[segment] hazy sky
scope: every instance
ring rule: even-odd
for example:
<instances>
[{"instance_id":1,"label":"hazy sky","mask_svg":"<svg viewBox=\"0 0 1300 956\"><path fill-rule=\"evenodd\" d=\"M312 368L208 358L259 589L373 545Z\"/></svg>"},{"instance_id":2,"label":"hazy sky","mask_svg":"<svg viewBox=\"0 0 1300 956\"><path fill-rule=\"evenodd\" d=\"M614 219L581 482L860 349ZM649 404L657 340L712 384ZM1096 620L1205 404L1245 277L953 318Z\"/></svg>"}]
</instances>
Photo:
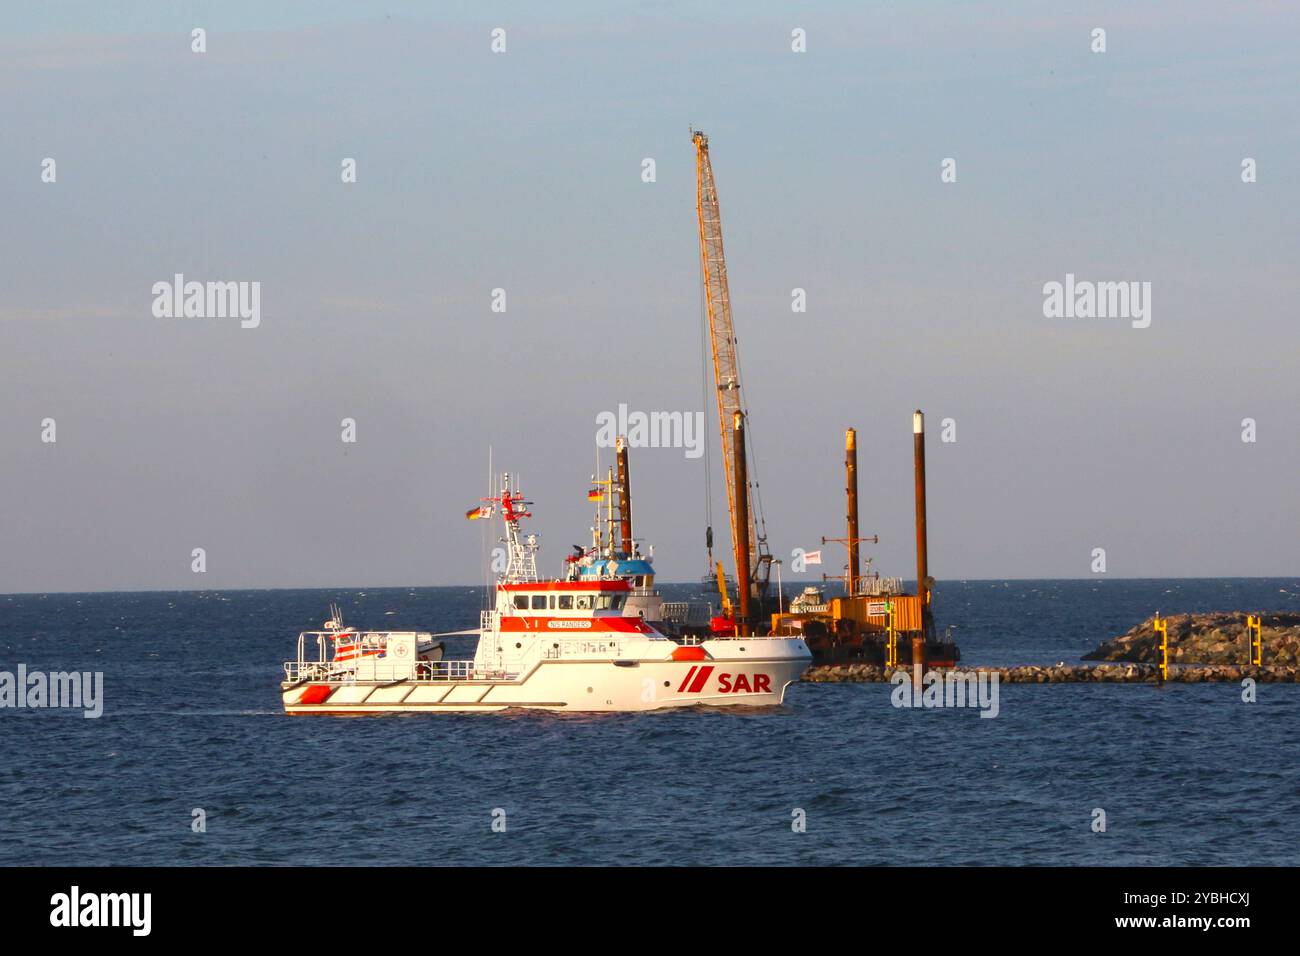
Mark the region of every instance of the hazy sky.
<instances>
[{"instance_id":1,"label":"hazy sky","mask_svg":"<svg viewBox=\"0 0 1300 956\"><path fill-rule=\"evenodd\" d=\"M1093 548L1105 548L1110 577L1300 574L1300 236L1300 16L1294 3L845 4L512 4L352 3L80 3L13 7L0 37L0 541L0 591L449 584L481 581L482 527L463 518L485 489L488 461L523 473L550 573L586 532L599 412L703 409L692 124L709 132L722 207L734 311L770 542L779 556L843 533L842 429L860 428L863 534L880 533L877 568L907 577L913 572L910 411L929 414L931 571L938 577L1089 577ZM693 579L703 572L703 463L674 448L633 451L637 533L655 545L661 580ZM1082 280L1151 282L1151 327L1136 330L1126 318L1045 318L1043 286L1070 273ZM151 287L173 277L261 283L260 327L229 318L155 318ZM715 522L725 543L725 504L715 458ZM192 28L207 29L207 53L191 53ZM343 158L356 158L358 182L340 182ZM957 442L939 442L941 419L955 419ZM490 311L492 289L507 290L507 312ZM191 572L193 548L206 549L207 573ZM1258 182L1242 183L1243 158L1256 159ZM506 53L490 50L492 28L506 29ZM357 443L340 441L345 417L357 420ZM807 53L791 52L792 29L806 30ZM1091 52L1093 27L1106 29L1106 53ZM835 572L843 556L832 544L820 570ZM957 182L940 182L944 158L956 159ZM791 312L793 288L806 289L807 312ZM657 181L642 182L642 159L655 159ZM1243 418L1256 420L1257 441L1242 442ZM56 182L41 181L45 157L56 160ZM55 419L57 442L41 441L45 418Z\"/></svg>"}]
</instances>

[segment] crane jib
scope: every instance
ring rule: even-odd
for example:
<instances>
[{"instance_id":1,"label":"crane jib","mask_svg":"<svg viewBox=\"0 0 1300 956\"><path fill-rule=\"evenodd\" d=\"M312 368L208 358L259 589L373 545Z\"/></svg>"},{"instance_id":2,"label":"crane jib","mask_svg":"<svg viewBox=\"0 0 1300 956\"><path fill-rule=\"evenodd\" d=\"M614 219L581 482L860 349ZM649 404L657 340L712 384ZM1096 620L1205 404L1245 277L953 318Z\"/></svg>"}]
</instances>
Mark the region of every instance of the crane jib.
<instances>
[{"instance_id":1,"label":"crane jib","mask_svg":"<svg viewBox=\"0 0 1300 956\"><path fill-rule=\"evenodd\" d=\"M732 424L737 414L743 415L747 428L748 420L743 408L741 383L723 245L721 218L716 185L709 155L708 138L703 132L692 131L697 163L697 208L704 298L711 342L718 411L718 420L733 543L748 538L748 564L753 585L760 597L766 590L771 559L761 527L761 508L754 507L751 481L746 481L742 492L746 501L737 501L736 477L737 459ZM747 534L742 534L737 520L747 523Z\"/></svg>"}]
</instances>

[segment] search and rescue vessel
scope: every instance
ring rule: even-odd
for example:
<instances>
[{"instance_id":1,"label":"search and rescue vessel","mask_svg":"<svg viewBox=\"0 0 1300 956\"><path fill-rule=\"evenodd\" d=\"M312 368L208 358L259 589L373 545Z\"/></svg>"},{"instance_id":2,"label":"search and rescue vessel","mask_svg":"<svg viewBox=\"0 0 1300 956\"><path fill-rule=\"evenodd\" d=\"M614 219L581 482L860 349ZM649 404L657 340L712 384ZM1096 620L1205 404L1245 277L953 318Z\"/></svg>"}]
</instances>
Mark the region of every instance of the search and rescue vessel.
<instances>
[{"instance_id":1,"label":"search and rescue vessel","mask_svg":"<svg viewBox=\"0 0 1300 956\"><path fill-rule=\"evenodd\" d=\"M649 710L696 706L770 706L782 704L787 686L798 680L811 663L811 652L799 636L688 638L681 644L670 639L645 618L626 614L625 605L635 585L624 576L579 580L540 580L537 573L538 536L521 532L520 522L532 514L505 474L499 492L467 515L504 521L507 571L496 581L494 606L481 612L480 628L466 632L480 636L472 659L447 660L435 633L360 631L344 626L336 610L324 629L299 635L297 659L285 662L281 693L288 714L350 714L404 712L487 712L521 708L576 712Z\"/></svg>"}]
</instances>

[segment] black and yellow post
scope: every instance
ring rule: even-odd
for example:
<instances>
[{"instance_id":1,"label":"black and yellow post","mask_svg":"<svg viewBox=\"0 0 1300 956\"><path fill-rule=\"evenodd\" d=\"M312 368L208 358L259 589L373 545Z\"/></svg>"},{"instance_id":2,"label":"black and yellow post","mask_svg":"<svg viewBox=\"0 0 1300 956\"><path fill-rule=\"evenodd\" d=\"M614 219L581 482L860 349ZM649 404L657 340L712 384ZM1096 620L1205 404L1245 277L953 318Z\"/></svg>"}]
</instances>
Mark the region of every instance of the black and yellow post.
<instances>
[{"instance_id":1,"label":"black and yellow post","mask_svg":"<svg viewBox=\"0 0 1300 956\"><path fill-rule=\"evenodd\" d=\"M1255 666L1262 666L1262 615L1247 615L1247 635L1249 639L1251 655L1250 663Z\"/></svg>"},{"instance_id":2,"label":"black and yellow post","mask_svg":"<svg viewBox=\"0 0 1300 956\"><path fill-rule=\"evenodd\" d=\"M1154 620L1153 627L1156 633L1161 634L1161 639L1160 648L1162 656L1160 666L1160 678L1162 683L1168 680L1168 645L1167 622L1159 616L1159 612L1157 610Z\"/></svg>"}]
</instances>

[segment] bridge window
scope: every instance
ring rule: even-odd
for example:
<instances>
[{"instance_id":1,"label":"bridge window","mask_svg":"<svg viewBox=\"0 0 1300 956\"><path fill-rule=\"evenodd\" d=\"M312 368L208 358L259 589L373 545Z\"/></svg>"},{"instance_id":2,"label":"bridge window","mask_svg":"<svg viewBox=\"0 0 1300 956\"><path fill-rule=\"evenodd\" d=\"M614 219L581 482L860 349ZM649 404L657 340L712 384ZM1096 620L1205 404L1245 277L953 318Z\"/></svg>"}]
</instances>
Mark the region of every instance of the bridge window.
<instances>
[{"instance_id":1,"label":"bridge window","mask_svg":"<svg viewBox=\"0 0 1300 956\"><path fill-rule=\"evenodd\" d=\"M528 609L529 603L527 595L515 595L513 599L513 606L517 609Z\"/></svg>"},{"instance_id":2,"label":"bridge window","mask_svg":"<svg viewBox=\"0 0 1300 956\"><path fill-rule=\"evenodd\" d=\"M558 598L558 608L562 610L572 610L574 602L572 594L561 594Z\"/></svg>"},{"instance_id":3,"label":"bridge window","mask_svg":"<svg viewBox=\"0 0 1300 956\"><path fill-rule=\"evenodd\" d=\"M547 595L543 594L534 594L532 597L532 609L537 610L543 610L547 608Z\"/></svg>"},{"instance_id":4,"label":"bridge window","mask_svg":"<svg viewBox=\"0 0 1300 956\"><path fill-rule=\"evenodd\" d=\"M592 596L585 594L576 595L575 602L575 606L577 610L592 610Z\"/></svg>"}]
</instances>

